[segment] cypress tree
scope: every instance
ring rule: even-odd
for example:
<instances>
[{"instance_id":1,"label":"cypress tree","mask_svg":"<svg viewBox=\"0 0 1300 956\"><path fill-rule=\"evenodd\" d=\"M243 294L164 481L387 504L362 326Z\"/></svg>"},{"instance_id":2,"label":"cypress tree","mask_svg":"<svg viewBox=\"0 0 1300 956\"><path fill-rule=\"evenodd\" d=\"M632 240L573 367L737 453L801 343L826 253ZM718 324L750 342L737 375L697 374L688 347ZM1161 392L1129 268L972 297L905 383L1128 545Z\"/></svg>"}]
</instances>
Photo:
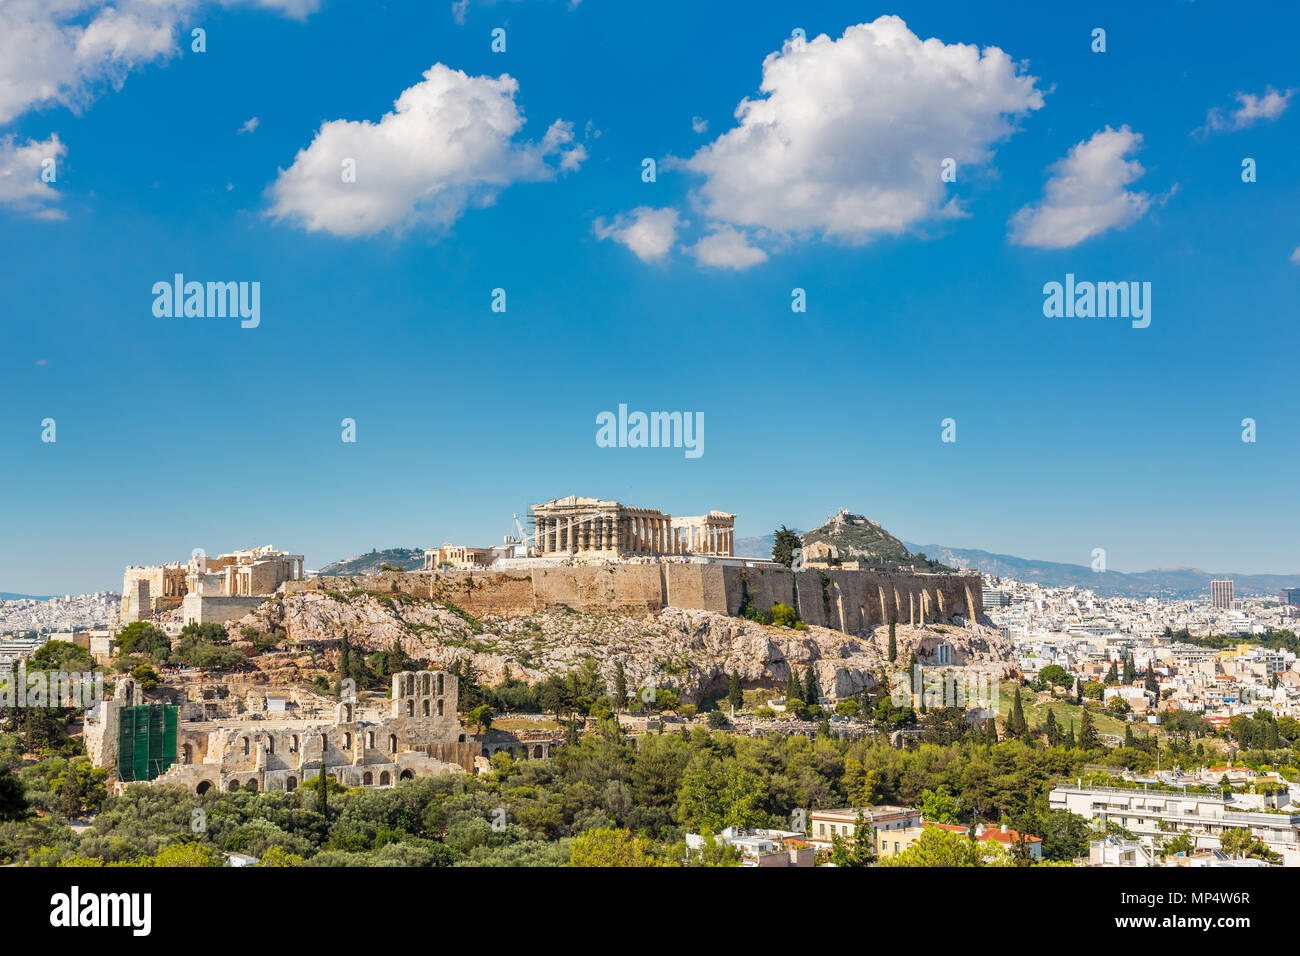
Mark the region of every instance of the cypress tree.
<instances>
[{"instance_id":1,"label":"cypress tree","mask_svg":"<svg viewBox=\"0 0 1300 956\"><path fill-rule=\"evenodd\" d=\"M1074 749L1076 746L1074 723L1075 722L1071 721L1069 729L1064 739L1064 744L1067 749Z\"/></svg>"},{"instance_id":2,"label":"cypress tree","mask_svg":"<svg viewBox=\"0 0 1300 956\"><path fill-rule=\"evenodd\" d=\"M1123 682L1126 684L1132 684L1136 678L1136 669L1131 655L1125 655L1124 660L1124 671Z\"/></svg>"},{"instance_id":3,"label":"cypress tree","mask_svg":"<svg viewBox=\"0 0 1300 956\"><path fill-rule=\"evenodd\" d=\"M1096 732L1093 726L1091 715L1089 710L1085 709L1083 713L1081 726L1079 736L1079 746L1083 749L1088 750L1095 749L1098 745L1098 740Z\"/></svg>"},{"instance_id":4,"label":"cypress tree","mask_svg":"<svg viewBox=\"0 0 1300 956\"><path fill-rule=\"evenodd\" d=\"M810 664L807 669L805 679L804 700L810 706L817 704L820 697L820 690L813 666Z\"/></svg>"},{"instance_id":5,"label":"cypress tree","mask_svg":"<svg viewBox=\"0 0 1300 956\"><path fill-rule=\"evenodd\" d=\"M789 670L786 687L786 700L802 700L802 691L792 666Z\"/></svg>"},{"instance_id":6,"label":"cypress tree","mask_svg":"<svg viewBox=\"0 0 1300 956\"><path fill-rule=\"evenodd\" d=\"M1008 732L1010 736L1020 738L1028 733L1028 725L1023 708L1020 688L1016 687L1012 711L1008 726Z\"/></svg>"},{"instance_id":7,"label":"cypress tree","mask_svg":"<svg viewBox=\"0 0 1300 956\"><path fill-rule=\"evenodd\" d=\"M342 637L342 642L340 651L338 672L339 672L338 690L341 695L342 692L342 680L350 677L351 661L349 635L344 631Z\"/></svg>"},{"instance_id":8,"label":"cypress tree","mask_svg":"<svg viewBox=\"0 0 1300 956\"><path fill-rule=\"evenodd\" d=\"M897 646L895 628L896 630L896 619L891 617L889 622L888 643L888 659L891 664L896 662L897 654Z\"/></svg>"},{"instance_id":9,"label":"cypress tree","mask_svg":"<svg viewBox=\"0 0 1300 956\"><path fill-rule=\"evenodd\" d=\"M743 691L740 676L738 670L733 670L729 681L728 698L732 708L739 711L743 706Z\"/></svg>"},{"instance_id":10,"label":"cypress tree","mask_svg":"<svg viewBox=\"0 0 1300 956\"><path fill-rule=\"evenodd\" d=\"M1112 661L1106 676L1104 683L1108 685L1118 683L1119 679L1116 662Z\"/></svg>"},{"instance_id":11,"label":"cypress tree","mask_svg":"<svg viewBox=\"0 0 1300 956\"><path fill-rule=\"evenodd\" d=\"M626 703L628 690L625 669L621 659L615 662L615 711L621 711Z\"/></svg>"},{"instance_id":12,"label":"cypress tree","mask_svg":"<svg viewBox=\"0 0 1300 956\"><path fill-rule=\"evenodd\" d=\"M1159 685L1152 668L1149 665L1145 677L1145 690L1159 693Z\"/></svg>"},{"instance_id":13,"label":"cypress tree","mask_svg":"<svg viewBox=\"0 0 1300 956\"><path fill-rule=\"evenodd\" d=\"M1049 709L1045 727L1048 746L1055 746L1058 744L1060 735L1058 726L1053 711Z\"/></svg>"}]
</instances>

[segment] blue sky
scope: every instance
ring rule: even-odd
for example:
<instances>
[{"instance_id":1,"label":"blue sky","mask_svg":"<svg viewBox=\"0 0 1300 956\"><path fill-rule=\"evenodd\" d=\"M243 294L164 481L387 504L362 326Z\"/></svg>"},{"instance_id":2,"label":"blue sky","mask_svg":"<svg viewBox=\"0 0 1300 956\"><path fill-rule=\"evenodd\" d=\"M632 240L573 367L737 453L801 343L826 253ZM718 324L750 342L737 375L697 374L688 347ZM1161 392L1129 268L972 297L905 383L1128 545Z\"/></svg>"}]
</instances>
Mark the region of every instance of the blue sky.
<instances>
[{"instance_id":1,"label":"blue sky","mask_svg":"<svg viewBox=\"0 0 1300 956\"><path fill-rule=\"evenodd\" d=\"M531 503L577 492L685 514L732 510L741 536L819 524L840 505L869 515L903 538L1086 564L1098 546L1116 571L1176 566L1245 572L1297 570L1295 315L1300 246L1294 9L1179 2L1059 9L950 3L747 3L743 16L711 4L537 0L410 3L176 0L148 23L124 0L113 18L89 0L77 16L50 22L37 4L0 12L31 57L1 52L0 105L0 306L4 314L0 590L51 594L120 586L122 568L267 543L306 554L308 568L376 547L497 543ZM260 282L261 324L249 330L230 318L155 317L151 287L178 272L197 280ZM703 412L706 453L689 460L680 448L597 448L595 416L618 408ZM1151 282L1151 320L1044 317L1042 286L1069 273L1086 280ZM359 191L331 181L341 148L359 154ZM696 245L712 234L736 241L710 261ZM959 151L956 183L940 183L937 159ZM57 181L39 185L39 158L54 153ZM94 58L76 53L99 35L112 38ZM942 419L956 419L957 442L940 442ZM190 51L192 27L206 30L206 53ZM506 289L507 312L490 311L492 289ZM658 160L656 182L642 182L642 158ZM1257 160L1257 182L1241 182L1244 157ZM806 289L807 312L791 312L793 288ZM414 106L381 123L407 89ZM356 420L356 443L340 440L342 419ZM1257 442L1240 440L1246 417L1256 419ZM1106 29L1106 52L1091 52L1095 27ZM985 49L973 67L953 45ZM44 418L56 420L56 442L41 442ZM493 29L506 30L506 52L491 51Z\"/></svg>"}]
</instances>

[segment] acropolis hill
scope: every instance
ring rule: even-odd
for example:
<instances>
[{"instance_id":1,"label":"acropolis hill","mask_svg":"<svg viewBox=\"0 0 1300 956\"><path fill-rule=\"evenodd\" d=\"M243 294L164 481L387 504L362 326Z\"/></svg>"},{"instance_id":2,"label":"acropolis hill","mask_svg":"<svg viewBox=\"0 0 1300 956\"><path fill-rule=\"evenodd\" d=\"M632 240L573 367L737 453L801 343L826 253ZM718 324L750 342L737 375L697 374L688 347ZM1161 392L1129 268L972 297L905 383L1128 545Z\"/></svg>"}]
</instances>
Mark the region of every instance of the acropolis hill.
<instances>
[{"instance_id":1,"label":"acropolis hill","mask_svg":"<svg viewBox=\"0 0 1300 956\"><path fill-rule=\"evenodd\" d=\"M475 616L517 617L565 607L586 614L647 615L672 607L738 616L747 598L761 611L768 612L777 602L793 606L803 622L862 636L893 618L904 624L950 623L955 615L974 623L982 613L979 575L894 572L831 568L795 571L743 561L739 565L682 563L575 565L479 571L412 571L341 577L321 577L283 582L280 592L289 595L310 590L385 592L454 603Z\"/></svg>"},{"instance_id":2,"label":"acropolis hill","mask_svg":"<svg viewBox=\"0 0 1300 956\"><path fill-rule=\"evenodd\" d=\"M159 606L170 620L221 621L233 634L282 632L288 641L285 653L252 658L267 680L292 684L315 671L304 653L333 652L346 633L353 645L371 653L399 646L411 659L439 671L465 659L492 684L510 675L530 683L593 660L608 681L621 663L633 679L677 688L688 703L714 692L738 671L746 687L778 687L794 669L812 668L828 694L853 694L873 685L886 657L890 621L896 621L899 653L935 663L992 667L999 672L1009 648L997 630L983 625L979 575L915 570L904 548L881 567L852 541L814 549L803 569L734 554L734 514L714 510L688 519L605 500L571 496L532 507L531 532L522 531L495 548L448 544L423 550L423 569L302 577L296 558L269 547L219 556L204 564L205 579L194 569L170 568L169 591ZM765 624L775 604L786 604L797 613L801 629ZM270 593L249 595L239 576L270 588ZM840 525L861 531L857 516L843 514ZM239 569L252 564L274 573L250 576ZM181 593L188 581L203 585L203 594ZM418 560L419 550L400 549L408 560ZM152 570L128 569L137 581ZM148 607L144 593L134 606Z\"/></svg>"},{"instance_id":3,"label":"acropolis hill","mask_svg":"<svg viewBox=\"0 0 1300 956\"><path fill-rule=\"evenodd\" d=\"M612 501L574 495L531 506L533 532L507 538L504 546L482 547L449 544L425 550L424 570L337 577L303 577L302 557L266 547L153 568L127 568L122 615L124 623L181 606L185 622L229 621L242 616L272 594L316 590L384 592L454 602L476 616L512 617L564 607L587 614L645 615L671 607L735 616L749 606L767 614L778 602L793 607L802 622L861 636L892 620L911 625L979 620L983 606L978 574L876 568L862 562L793 570L772 561L734 556L734 514L715 510L686 518ZM819 541L810 560L839 559L837 549ZM849 527L843 511L832 520Z\"/></svg>"}]
</instances>

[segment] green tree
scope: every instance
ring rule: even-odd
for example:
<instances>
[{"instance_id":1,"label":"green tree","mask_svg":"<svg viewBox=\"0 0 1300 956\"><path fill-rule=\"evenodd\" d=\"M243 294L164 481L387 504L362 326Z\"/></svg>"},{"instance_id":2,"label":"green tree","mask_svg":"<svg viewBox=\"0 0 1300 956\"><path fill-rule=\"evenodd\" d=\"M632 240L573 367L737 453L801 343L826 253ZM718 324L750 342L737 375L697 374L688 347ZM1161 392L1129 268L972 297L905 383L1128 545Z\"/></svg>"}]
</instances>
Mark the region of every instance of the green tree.
<instances>
[{"instance_id":1,"label":"green tree","mask_svg":"<svg viewBox=\"0 0 1300 956\"><path fill-rule=\"evenodd\" d=\"M810 662L805 674L804 699L810 706L818 703L820 698L820 690L814 668Z\"/></svg>"},{"instance_id":2,"label":"green tree","mask_svg":"<svg viewBox=\"0 0 1300 956\"><path fill-rule=\"evenodd\" d=\"M970 839L964 834L935 827L926 827L914 843L896 856L882 857L878 865L890 867L970 867L991 866L1008 867L1014 864L1011 855L1001 844L989 841L981 842Z\"/></svg>"},{"instance_id":3,"label":"green tree","mask_svg":"<svg viewBox=\"0 0 1300 956\"><path fill-rule=\"evenodd\" d=\"M1044 688L1053 686L1066 687L1071 686L1072 680L1069 674L1059 665L1052 664L1042 669L1039 674L1039 681Z\"/></svg>"},{"instance_id":4,"label":"green tree","mask_svg":"<svg viewBox=\"0 0 1300 956\"><path fill-rule=\"evenodd\" d=\"M896 662L897 656L896 623L896 618L891 617L889 621L888 638L888 661L892 664Z\"/></svg>"},{"instance_id":5,"label":"green tree","mask_svg":"<svg viewBox=\"0 0 1300 956\"><path fill-rule=\"evenodd\" d=\"M623 661L620 659L615 661L614 692L614 708L616 712L621 712L626 704L628 688L627 678Z\"/></svg>"},{"instance_id":6,"label":"green tree","mask_svg":"<svg viewBox=\"0 0 1300 956\"><path fill-rule=\"evenodd\" d=\"M931 823L957 824L960 809L958 800L954 797L947 786L941 785L936 790L925 789L922 794L920 810L925 821Z\"/></svg>"},{"instance_id":7,"label":"green tree","mask_svg":"<svg viewBox=\"0 0 1300 956\"><path fill-rule=\"evenodd\" d=\"M764 809L768 796L766 786L757 774L731 763L720 768L698 760L684 775L678 793L679 811L683 825L696 831L704 829L720 832L727 827L752 828L764 826L770 822L770 816Z\"/></svg>"},{"instance_id":8,"label":"green tree","mask_svg":"<svg viewBox=\"0 0 1300 956\"><path fill-rule=\"evenodd\" d=\"M1095 750L1099 745L1099 739L1093 725L1090 711L1086 707L1083 712L1078 743L1079 748L1086 750Z\"/></svg>"},{"instance_id":9,"label":"green tree","mask_svg":"<svg viewBox=\"0 0 1300 956\"><path fill-rule=\"evenodd\" d=\"M733 669L729 679L728 696L729 704L734 711L740 711L743 707L743 689L739 671Z\"/></svg>"},{"instance_id":10,"label":"green tree","mask_svg":"<svg viewBox=\"0 0 1300 956\"><path fill-rule=\"evenodd\" d=\"M29 814L29 807L25 797L22 783L11 771L7 763L0 762L0 821L15 821L25 819Z\"/></svg>"},{"instance_id":11,"label":"green tree","mask_svg":"<svg viewBox=\"0 0 1300 956\"><path fill-rule=\"evenodd\" d=\"M803 546L800 537L783 524L774 534L774 540L772 554L772 559L782 564L788 568L792 566L794 558L794 552Z\"/></svg>"},{"instance_id":12,"label":"green tree","mask_svg":"<svg viewBox=\"0 0 1300 956\"><path fill-rule=\"evenodd\" d=\"M653 867L672 865L653 853L654 844L649 840L623 828L597 828L580 833L572 842L568 866L575 867Z\"/></svg>"},{"instance_id":13,"label":"green tree","mask_svg":"<svg viewBox=\"0 0 1300 956\"><path fill-rule=\"evenodd\" d=\"M1054 715L1054 711L1049 706L1047 717L1045 724L1044 731L1049 746L1057 746L1060 742L1061 735L1058 724Z\"/></svg>"},{"instance_id":14,"label":"green tree","mask_svg":"<svg viewBox=\"0 0 1300 956\"><path fill-rule=\"evenodd\" d=\"M484 734L490 730L494 717L491 707L486 704L480 704L468 713L465 719L467 725L478 728L478 734Z\"/></svg>"},{"instance_id":15,"label":"green tree","mask_svg":"<svg viewBox=\"0 0 1300 956\"><path fill-rule=\"evenodd\" d=\"M166 634L150 622L144 621L136 621L128 624L116 635L114 643L115 653L120 656L135 654L149 655L155 663L166 663L170 654L171 644Z\"/></svg>"},{"instance_id":16,"label":"green tree","mask_svg":"<svg viewBox=\"0 0 1300 956\"><path fill-rule=\"evenodd\" d=\"M1017 686L1014 693L1012 710L1007 726L1008 735L1018 738L1023 738L1028 734L1029 728L1027 719L1024 711L1020 688Z\"/></svg>"},{"instance_id":17,"label":"green tree","mask_svg":"<svg viewBox=\"0 0 1300 956\"><path fill-rule=\"evenodd\" d=\"M802 689L796 675L793 666L789 667L785 691L785 697L787 704L795 700L802 700Z\"/></svg>"},{"instance_id":18,"label":"green tree","mask_svg":"<svg viewBox=\"0 0 1300 956\"><path fill-rule=\"evenodd\" d=\"M769 609L773 625L791 628L795 627L799 622L797 613L793 607L782 602L777 602Z\"/></svg>"},{"instance_id":19,"label":"green tree","mask_svg":"<svg viewBox=\"0 0 1300 956\"><path fill-rule=\"evenodd\" d=\"M830 862L837 867L861 868L870 866L875 860L873 828L865 822L862 812L859 808L856 816L852 838L846 838L837 833L832 833L832 847L830 853Z\"/></svg>"}]
</instances>

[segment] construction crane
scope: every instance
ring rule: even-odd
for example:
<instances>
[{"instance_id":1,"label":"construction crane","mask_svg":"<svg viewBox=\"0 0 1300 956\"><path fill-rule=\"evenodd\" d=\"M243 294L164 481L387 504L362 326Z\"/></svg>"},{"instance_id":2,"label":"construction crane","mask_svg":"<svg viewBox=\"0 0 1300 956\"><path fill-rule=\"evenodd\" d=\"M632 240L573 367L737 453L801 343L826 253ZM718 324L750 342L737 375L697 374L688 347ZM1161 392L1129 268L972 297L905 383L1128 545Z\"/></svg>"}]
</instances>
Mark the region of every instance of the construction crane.
<instances>
[{"instance_id":1,"label":"construction crane","mask_svg":"<svg viewBox=\"0 0 1300 956\"><path fill-rule=\"evenodd\" d=\"M519 516L515 513L512 517L518 533L517 535L506 535L504 539L505 544L523 548L523 553L521 556L517 551L515 557L529 557L530 546L529 539L537 537L534 535L529 535L520 521Z\"/></svg>"}]
</instances>

